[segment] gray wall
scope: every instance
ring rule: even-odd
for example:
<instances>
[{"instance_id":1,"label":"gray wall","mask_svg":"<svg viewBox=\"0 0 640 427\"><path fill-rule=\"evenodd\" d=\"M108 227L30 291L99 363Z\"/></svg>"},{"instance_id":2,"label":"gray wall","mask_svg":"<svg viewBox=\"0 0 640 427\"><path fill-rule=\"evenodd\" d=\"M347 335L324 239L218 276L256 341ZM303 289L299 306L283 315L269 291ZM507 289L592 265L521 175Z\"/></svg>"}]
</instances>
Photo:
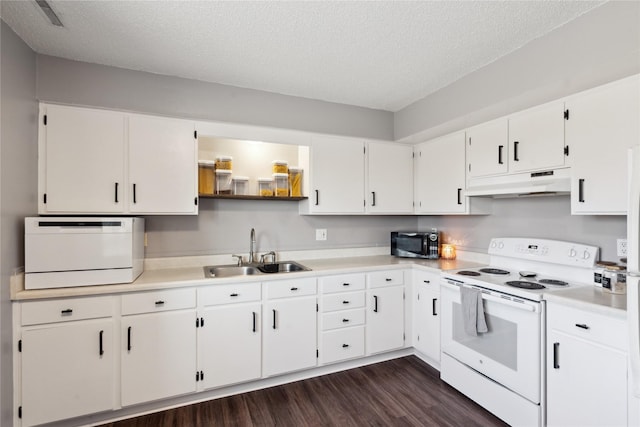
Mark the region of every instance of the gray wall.
<instances>
[{"instance_id":1,"label":"gray wall","mask_svg":"<svg viewBox=\"0 0 640 427\"><path fill-rule=\"evenodd\" d=\"M393 114L389 112L229 86L75 61L38 54L37 96L39 100L86 106L95 106L178 117L257 125L341 135L393 140Z\"/></svg>"},{"instance_id":2,"label":"gray wall","mask_svg":"<svg viewBox=\"0 0 640 427\"><path fill-rule=\"evenodd\" d=\"M640 72L640 2L625 2L613 1L595 9L548 34L531 42L514 52L397 112L394 118L395 140L422 141L558 98Z\"/></svg>"},{"instance_id":3,"label":"gray wall","mask_svg":"<svg viewBox=\"0 0 640 427\"><path fill-rule=\"evenodd\" d=\"M37 121L38 107L35 99L36 57L32 50L1 20L0 97L1 120L0 149L0 243L1 247L0 268L0 425L11 425L13 412L12 385L12 330L9 279L15 269L24 265L23 232L24 217L37 212Z\"/></svg>"},{"instance_id":4,"label":"gray wall","mask_svg":"<svg viewBox=\"0 0 640 427\"><path fill-rule=\"evenodd\" d=\"M445 242L452 242L464 249L479 252L486 252L491 237L532 237L576 242L601 247L601 260L619 261L616 252L616 238L626 238L626 216L571 216L569 196L538 197L504 199L496 199L492 201L492 214L485 216L443 216L423 217L419 218L419 230L426 230L433 227L443 230Z\"/></svg>"}]
</instances>

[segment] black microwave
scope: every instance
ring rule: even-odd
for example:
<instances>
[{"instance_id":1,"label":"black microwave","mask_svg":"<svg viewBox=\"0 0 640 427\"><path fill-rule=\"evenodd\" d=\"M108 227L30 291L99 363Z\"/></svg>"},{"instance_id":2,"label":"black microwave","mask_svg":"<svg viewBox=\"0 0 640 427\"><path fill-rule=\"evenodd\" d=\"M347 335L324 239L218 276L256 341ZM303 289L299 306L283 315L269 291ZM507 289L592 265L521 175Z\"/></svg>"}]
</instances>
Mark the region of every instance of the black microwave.
<instances>
[{"instance_id":1,"label":"black microwave","mask_svg":"<svg viewBox=\"0 0 640 427\"><path fill-rule=\"evenodd\" d=\"M439 247L440 235L437 230L423 232L401 232L399 231L391 232L391 255L402 257L434 259L439 259Z\"/></svg>"}]
</instances>

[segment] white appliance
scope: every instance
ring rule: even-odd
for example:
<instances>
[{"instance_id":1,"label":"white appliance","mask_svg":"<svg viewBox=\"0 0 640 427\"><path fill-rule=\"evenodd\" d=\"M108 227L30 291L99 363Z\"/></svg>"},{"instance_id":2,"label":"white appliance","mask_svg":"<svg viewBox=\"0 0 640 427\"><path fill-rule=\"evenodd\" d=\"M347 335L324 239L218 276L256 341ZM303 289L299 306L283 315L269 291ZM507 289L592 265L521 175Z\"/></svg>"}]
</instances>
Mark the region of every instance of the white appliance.
<instances>
[{"instance_id":1,"label":"white appliance","mask_svg":"<svg viewBox=\"0 0 640 427\"><path fill-rule=\"evenodd\" d=\"M640 296L639 292L640 280L640 145L629 150L629 185L627 223L627 313L629 336L629 358L631 375L630 376L630 391L635 398L636 402L630 401L630 409L636 413L630 412L630 419L640 419L640 379L640 315L639 302Z\"/></svg>"},{"instance_id":2,"label":"white appliance","mask_svg":"<svg viewBox=\"0 0 640 427\"><path fill-rule=\"evenodd\" d=\"M442 272L441 303L441 378L491 412L511 425L526 426L542 426L544 422L545 398L543 379L545 360L545 293L578 286L591 286L594 262L598 259L598 248L569 242L527 238L493 238L489 244L490 265L480 268L446 271ZM462 287L480 290L488 331L475 336L465 331L461 297Z\"/></svg>"},{"instance_id":3,"label":"white appliance","mask_svg":"<svg viewBox=\"0 0 640 427\"><path fill-rule=\"evenodd\" d=\"M133 282L143 271L144 251L144 218L66 217L27 217L25 221L25 289L39 289L108 284Z\"/></svg>"}]
</instances>

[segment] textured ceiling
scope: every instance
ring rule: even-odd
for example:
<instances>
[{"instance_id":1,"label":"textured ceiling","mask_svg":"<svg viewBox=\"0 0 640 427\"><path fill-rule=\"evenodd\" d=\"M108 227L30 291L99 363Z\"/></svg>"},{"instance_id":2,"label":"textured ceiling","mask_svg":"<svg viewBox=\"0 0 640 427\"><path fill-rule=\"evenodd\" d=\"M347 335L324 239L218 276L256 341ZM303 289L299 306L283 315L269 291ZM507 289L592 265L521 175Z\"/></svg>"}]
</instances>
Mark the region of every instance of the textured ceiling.
<instances>
[{"instance_id":1,"label":"textured ceiling","mask_svg":"<svg viewBox=\"0 0 640 427\"><path fill-rule=\"evenodd\" d=\"M52 26L33 0L13 1L1 0L1 17L35 52L76 60L304 97L391 111L396 111L517 49L601 4L597 1L428 1L416 2L394 1L249 2L187 1L48 1L63 22L64 28Z\"/></svg>"}]
</instances>

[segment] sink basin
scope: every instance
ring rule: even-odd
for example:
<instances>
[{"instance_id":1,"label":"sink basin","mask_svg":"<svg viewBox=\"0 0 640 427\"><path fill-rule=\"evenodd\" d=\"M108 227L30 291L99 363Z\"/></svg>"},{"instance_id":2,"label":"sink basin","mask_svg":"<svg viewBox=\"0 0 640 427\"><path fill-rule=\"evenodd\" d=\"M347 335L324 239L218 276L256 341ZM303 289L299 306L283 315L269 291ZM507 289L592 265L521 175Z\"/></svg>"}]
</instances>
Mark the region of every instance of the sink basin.
<instances>
[{"instance_id":1,"label":"sink basin","mask_svg":"<svg viewBox=\"0 0 640 427\"><path fill-rule=\"evenodd\" d=\"M273 273L281 273L303 271L309 271L310 269L298 263L291 261L284 262L279 262L268 264L261 265L257 267L261 272L270 274Z\"/></svg>"},{"instance_id":2,"label":"sink basin","mask_svg":"<svg viewBox=\"0 0 640 427\"><path fill-rule=\"evenodd\" d=\"M266 274L283 273L303 271L310 271L310 269L294 261L286 261L267 264L255 264L242 266L232 265L210 266L204 267L205 277L210 278L218 278L238 276L257 275Z\"/></svg>"},{"instance_id":3,"label":"sink basin","mask_svg":"<svg viewBox=\"0 0 640 427\"><path fill-rule=\"evenodd\" d=\"M245 266L227 265L222 266L210 266L204 267L205 272L205 276L209 278L216 278L238 276L261 274L257 267L253 266Z\"/></svg>"}]
</instances>

